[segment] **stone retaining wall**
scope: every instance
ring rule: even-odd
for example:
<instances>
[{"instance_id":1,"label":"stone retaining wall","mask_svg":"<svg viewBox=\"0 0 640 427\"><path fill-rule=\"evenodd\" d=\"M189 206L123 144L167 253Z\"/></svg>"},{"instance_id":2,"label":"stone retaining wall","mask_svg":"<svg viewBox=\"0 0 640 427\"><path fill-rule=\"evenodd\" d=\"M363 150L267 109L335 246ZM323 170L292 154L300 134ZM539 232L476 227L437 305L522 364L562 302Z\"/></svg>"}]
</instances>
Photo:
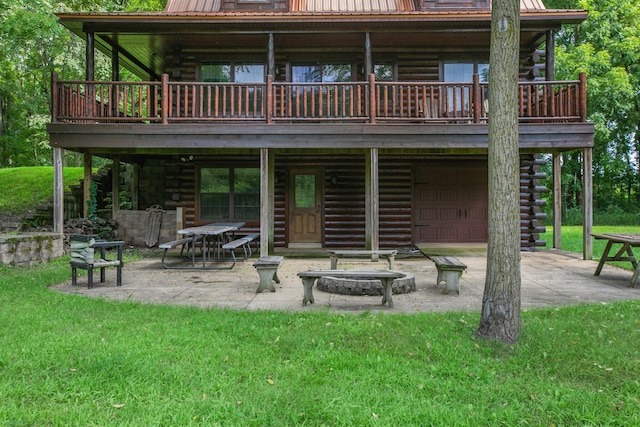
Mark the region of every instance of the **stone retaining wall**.
<instances>
[{"instance_id":1,"label":"stone retaining wall","mask_svg":"<svg viewBox=\"0 0 640 427\"><path fill-rule=\"evenodd\" d=\"M149 221L149 211L143 210L121 210L116 213L115 219L118 223L118 227L115 231L117 240L123 240L125 244L140 247L146 247L145 237ZM176 239L176 210L171 211L165 211L162 215L159 237L159 243L174 240Z\"/></svg>"},{"instance_id":2,"label":"stone retaining wall","mask_svg":"<svg viewBox=\"0 0 640 427\"><path fill-rule=\"evenodd\" d=\"M56 233L24 233L13 235L0 235L0 260L3 265L18 266L29 266L50 260L57 257L64 255L64 235Z\"/></svg>"}]
</instances>

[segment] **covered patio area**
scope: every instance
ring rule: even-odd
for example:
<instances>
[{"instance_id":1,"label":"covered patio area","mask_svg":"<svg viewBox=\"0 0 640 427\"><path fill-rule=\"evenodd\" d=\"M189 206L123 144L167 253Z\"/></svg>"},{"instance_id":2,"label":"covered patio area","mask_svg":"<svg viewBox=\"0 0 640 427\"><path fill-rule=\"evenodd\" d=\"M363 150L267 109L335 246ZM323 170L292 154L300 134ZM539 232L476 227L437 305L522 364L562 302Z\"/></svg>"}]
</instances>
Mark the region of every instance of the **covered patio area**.
<instances>
[{"instance_id":1,"label":"covered patio area","mask_svg":"<svg viewBox=\"0 0 640 427\"><path fill-rule=\"evenodd\" d=\"M94 283L94 288L87 289L85 279L80 277L78 286L73 287L70 281L50 287L55 291L121 301L240 310L272 310L301 311L326 310L345 313L373 312L404 313L457 311L480 311L483 294L487 255L481 250L461 252L454 255L468 267L460 280L460 295L444 293L445 284L436 285L437 272L434 263L422 255L396 259L395 269L415 275L416 290L410 293L394 295L394 307L382 306L380 296L351 296L327 293L314 288L315 303L302 307L303 287L296 273L311 269L330 269L329 257L300 258L288 253L278 271L281 283L275 284L276 292L255 293L260 279L251 261L238 263L233 270L217 271L166 270L161 267L161 253L125 265L122 286L116 287L115 271L107 271L106 283ZM606 264L599 276L594 276L598 263L590 260L583 260L581 255L555 250L522 253L522 309L588 303L602 303L619 300L640 299L640 288L628 288L632 272ZM339 269L385 269L386 262L372 263L368 260L349 259L340 261Z\"/></svg>"}]
</instances>

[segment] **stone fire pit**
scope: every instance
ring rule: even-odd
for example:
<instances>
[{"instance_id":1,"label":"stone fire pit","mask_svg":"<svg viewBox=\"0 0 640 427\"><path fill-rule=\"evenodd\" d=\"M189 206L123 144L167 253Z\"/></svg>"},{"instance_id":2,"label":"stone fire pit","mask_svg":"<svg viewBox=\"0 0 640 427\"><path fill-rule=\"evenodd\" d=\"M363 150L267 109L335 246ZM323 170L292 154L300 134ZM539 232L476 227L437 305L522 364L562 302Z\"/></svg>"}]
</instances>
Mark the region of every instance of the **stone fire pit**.
<instances>
[{"instance_id":1,"label":"stone fire pit","mask_svg":"<svg viewBox=\"0 0 640 427\"><path fill-rule=\"evenodd\" d=\"M345 277L345 278L326 276L318 279L316 283L317 289L321 291L338 294L362 296L366 295L371 296L379 296L383 295L384 291L380 280L374 279L359 278L357 279ZM392 294L403 294L412 292L416 290L415 281L415 275L405 272L401 272L404 276L394 280L392 290Z\"/></svg>"}]
</instances>

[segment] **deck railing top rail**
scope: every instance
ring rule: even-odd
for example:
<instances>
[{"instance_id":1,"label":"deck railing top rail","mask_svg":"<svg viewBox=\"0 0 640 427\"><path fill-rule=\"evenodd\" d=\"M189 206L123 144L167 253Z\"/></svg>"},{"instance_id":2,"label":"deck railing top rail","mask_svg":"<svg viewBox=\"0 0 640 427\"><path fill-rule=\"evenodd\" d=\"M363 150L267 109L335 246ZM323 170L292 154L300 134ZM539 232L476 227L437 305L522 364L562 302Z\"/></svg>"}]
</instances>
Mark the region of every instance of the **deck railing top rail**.
<instances>
[{"instance_id":1,"label":"deck railing top rail","mask_svg":"<svg viewBox=\"0 0 640 427\"><path fill-rule=\"evenodd\" d=\"M334 123L347 122L363 122L450 123L454 124L475 123L486 123L489 116L489 85L480 82L477 75L469 83L376 81L372 74L367 82L334 82L318 83L276 82L268 75L265 83L234 83L170 82L168 74L163 75L161 81L143 82L60 81L54 73L52 81L52 121L76 123L111 123L115 122L158 123L238 122L289 123L330 121ZM586 122L586 77L581 73L579 80L522 82L518 83L519 99L518 109L520 120L524 122Z\"/></svg>"}]
</instances>

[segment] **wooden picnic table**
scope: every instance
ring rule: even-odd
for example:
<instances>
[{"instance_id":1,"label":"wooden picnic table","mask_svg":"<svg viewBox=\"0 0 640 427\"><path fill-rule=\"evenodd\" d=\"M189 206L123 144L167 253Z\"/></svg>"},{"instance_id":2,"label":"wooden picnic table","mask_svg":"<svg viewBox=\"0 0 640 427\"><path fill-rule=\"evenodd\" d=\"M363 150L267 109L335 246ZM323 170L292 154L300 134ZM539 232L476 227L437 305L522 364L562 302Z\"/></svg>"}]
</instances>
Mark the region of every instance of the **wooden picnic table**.
<instances>
[{"instance_id":1,"label":"wooden picnic table","mask_svg":"<svg viewBox=\"0 0 640 427\"><path fill-rule=\"evenodd\" d=\"M591 234L595 239L602 240L607 240L606 246L595 273L595 277L600 274L605 262L612 261L626 261L630 262L634 268L634 273L629 287L634 287L640 276L640 270L638 267L638 263L631 248L636 247L640 247L640 235L628 234ZM612 256L610 256L610 252L614 244L621 244L621 248Z\"/></svg>"}]
</instances>

